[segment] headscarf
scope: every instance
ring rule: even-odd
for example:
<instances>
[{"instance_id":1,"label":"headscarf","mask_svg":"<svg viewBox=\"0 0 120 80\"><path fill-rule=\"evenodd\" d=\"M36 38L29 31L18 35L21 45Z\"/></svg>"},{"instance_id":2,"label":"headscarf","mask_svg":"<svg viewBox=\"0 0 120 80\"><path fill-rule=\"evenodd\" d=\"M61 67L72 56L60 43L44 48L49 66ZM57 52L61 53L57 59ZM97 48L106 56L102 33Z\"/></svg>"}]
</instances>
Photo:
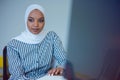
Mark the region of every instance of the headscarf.
<instances>
[{"instance_id":1,"label":"headscarf","mask_svg":"<svg viewBox=\"0 0 120 80\"><path fill-rule=\"evenodd\" d=\"M34 34L30 32L27 26L27 23L28 17L31 11L36 9L41 11L43 14L45 18L45 15L44 10L42 6L35 4L33 4L27 7L29 8L26 9L25 16L25 22L26 30L23 32L18 36L12 39L15 39L21 41L25 43L32 44L36 44L41 42L45 37L48 31L45 31L43 27L42 31L38 34Z\"/></svg>"}]
</instances>

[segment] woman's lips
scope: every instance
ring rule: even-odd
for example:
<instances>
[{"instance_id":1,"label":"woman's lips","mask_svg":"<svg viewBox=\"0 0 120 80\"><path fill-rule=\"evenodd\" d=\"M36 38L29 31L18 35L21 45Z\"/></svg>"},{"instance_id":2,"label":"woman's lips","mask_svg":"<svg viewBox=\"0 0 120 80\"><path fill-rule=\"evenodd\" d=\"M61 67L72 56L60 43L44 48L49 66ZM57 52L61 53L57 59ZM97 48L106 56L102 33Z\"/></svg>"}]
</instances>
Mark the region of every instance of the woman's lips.
<instances>
[{"instance_id":1,"label":"woman's lips","mask_svg":"<svg viewBox=\"0 0 120 80\"><path fill-rule=\"evenodd\" d=\"M31 29L35 32L38 32L40 30L37 28L33 28Z\"/></svg>"}]
</instances>

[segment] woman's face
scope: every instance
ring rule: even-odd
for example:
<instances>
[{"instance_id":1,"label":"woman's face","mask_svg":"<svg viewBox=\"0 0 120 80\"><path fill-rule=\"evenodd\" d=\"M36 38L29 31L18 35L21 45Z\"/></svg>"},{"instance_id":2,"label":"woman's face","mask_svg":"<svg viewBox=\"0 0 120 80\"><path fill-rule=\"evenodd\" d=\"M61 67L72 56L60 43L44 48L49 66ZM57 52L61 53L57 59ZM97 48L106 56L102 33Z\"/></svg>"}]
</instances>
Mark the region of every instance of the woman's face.
<instances>
[{"instance_id":1,"label":"woman's face","mask_svg":"<svg viewBox=\"0 0 120 80\"><path fill-rule=\"evenodd\" d=\"M42 13L43 12L38 11L40 10L34 9L36 10L32 10L29 15L27 21L27 25L30 32L34 34L39 34L42 30L43 28L45 23L44 16Z\"/></svg>"}]
</instances>

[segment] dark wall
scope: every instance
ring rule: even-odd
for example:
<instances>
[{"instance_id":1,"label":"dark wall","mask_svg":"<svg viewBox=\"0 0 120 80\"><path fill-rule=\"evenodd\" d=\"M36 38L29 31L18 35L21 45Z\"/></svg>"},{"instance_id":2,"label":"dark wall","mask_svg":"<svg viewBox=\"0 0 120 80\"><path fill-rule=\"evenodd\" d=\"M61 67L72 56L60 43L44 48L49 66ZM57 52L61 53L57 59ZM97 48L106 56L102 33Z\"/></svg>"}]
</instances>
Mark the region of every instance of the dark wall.
<instances>
[{"instance_id":1,"label":"dark wall","mask_svg":"<svg viewBox=\"0 0 120 80\"><path fill-rule=\"evenodd\" d=\"M71 18L71 22L69 35L68 50L68 58L70 59L74 66L75 71L95 77L97 77L99 74L101 70L101 67L103 62L103 58L104 56L110 48L112 48L116 47L119 42L120 44L120 1L118 0L73 0L72 13Z\"/></svg>"}]
</instances>

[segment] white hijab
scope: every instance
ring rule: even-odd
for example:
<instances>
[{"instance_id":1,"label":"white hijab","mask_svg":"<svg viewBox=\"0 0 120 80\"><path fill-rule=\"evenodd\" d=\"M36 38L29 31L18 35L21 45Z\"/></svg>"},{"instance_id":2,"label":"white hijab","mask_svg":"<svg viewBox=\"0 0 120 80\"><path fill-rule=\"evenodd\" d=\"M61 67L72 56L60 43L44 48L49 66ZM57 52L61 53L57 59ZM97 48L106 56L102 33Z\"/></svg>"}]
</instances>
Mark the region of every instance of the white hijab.
<instances>
[{"instance_id":1,"label":"white hijab","mask_svg":"<svg viewBox=\"0 0 120 80\"><path fill-rule=\"evenodd\" d=\"M44 10L42 6L35 4L31 4L33 5L30 5L27 9L25 13L25 22L26 30L23 32L18 36L12 39L15 39L25 43L32 44L36 44L41 42L45 37L48 31L45 31L43 27L43 30L38 34L34 34L30 32L27 26L27 22L28 18L29 15L32 10L37 9L41 11L43 14L45 18L45 15Z\"/></svg>"}]
</instances>

